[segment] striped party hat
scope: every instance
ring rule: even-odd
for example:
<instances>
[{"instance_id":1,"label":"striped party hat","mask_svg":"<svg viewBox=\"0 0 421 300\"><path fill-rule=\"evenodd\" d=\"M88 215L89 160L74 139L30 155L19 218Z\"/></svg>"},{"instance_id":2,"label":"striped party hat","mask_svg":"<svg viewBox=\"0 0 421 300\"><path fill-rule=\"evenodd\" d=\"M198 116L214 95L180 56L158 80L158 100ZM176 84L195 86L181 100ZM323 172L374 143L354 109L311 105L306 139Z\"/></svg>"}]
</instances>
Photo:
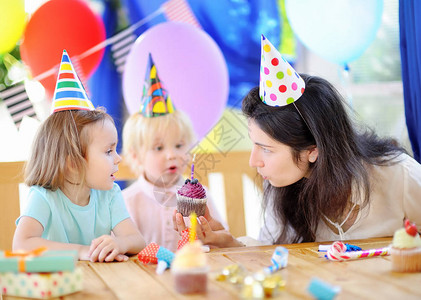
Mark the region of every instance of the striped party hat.
<instances>
[{"instance_id":1,"label":"striped party hat","mask_svg":"<svg viewBox=\"0 0 421 300\"><path fill-rule=\"evenodd\" d=\"M305 90L305 82L301 77L282 56L266 37L262 35L261 46L261 56L260 79L259 94L262 101L269 106L285 106L299 99Z\"/></svg>"},{"instance_id":2,"label":"striped party hat","mask_svg":"<svg viewBox=\"0 0 421 300\"><path fill-rule=\"evenodd\" d=\"M143 116L148 117L153 117L165 115L174 112L175 108L168 93L164 87L162 82L159 78L158 74L157 69L150 53L146 71L145 80L143 88L140 112Z\"/></svg>"},{"instance_id":3,"label":"striped party hat","mask_svg":"<svg viewBox=\"0 0 421 300\"><path fill-rule=\"evenodd\" d=\"M59 70L58 75L55 92L54 92L52 108L52 113L65 110L93 110L95 109L92 103L89 99L85 90L73 66L69 56L66 50L63 50L62 58Z\"/></svg>"}]
</instances>

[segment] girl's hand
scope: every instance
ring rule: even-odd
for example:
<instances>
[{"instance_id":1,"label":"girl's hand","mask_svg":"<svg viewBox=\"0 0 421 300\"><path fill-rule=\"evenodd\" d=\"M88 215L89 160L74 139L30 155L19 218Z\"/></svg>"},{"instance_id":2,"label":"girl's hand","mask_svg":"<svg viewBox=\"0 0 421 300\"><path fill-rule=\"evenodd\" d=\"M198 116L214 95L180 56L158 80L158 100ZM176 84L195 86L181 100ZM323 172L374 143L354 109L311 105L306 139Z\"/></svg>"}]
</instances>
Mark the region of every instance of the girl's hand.
<instances>
[{"instance_id":1,"label":"girl's hand","mask_svg":"<svg viewBox=\"0 0 421 300\"><path fill-rule=\"evenodd\" d=\"M90 261L93 262L97 261L102 262L110 262L115 260L120 261L127 261L128 257L120 253L121 252L114 236L108 235L104 235L92 240L90 247L89 252Z\"/></svg>"},{"instance_id":2,"label":"girl's hand","mask_svg":"<svg viewBox=\"0 0 421 300\"><path fill-rule=\"evenodd\" d=\"M80 260L89 261L90 259L90 246L82 246L82 244L78 251L79 252L79 256L78 259Z\"/></svg>"}]
</instances>

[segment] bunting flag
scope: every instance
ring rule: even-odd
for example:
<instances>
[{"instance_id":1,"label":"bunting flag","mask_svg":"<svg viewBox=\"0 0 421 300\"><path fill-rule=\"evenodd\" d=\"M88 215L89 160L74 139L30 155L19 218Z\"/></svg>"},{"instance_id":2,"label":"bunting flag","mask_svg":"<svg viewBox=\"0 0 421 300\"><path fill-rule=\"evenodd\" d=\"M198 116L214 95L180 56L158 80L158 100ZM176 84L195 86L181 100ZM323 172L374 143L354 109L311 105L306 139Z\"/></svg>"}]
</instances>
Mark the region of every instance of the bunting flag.
<instances>
[{"instance_id":1,"label":"bunting flag","mask_svg":"<svg viewBox=\"0 0 421 300\"><path fill-rule=\"evenodd\" d=\"M13 120L18 129L20 125L24 116L32 117L36 117L36 113L33 106L31 101L30 101L28 96L23 82L14 85L0 92L0 98L4 101Z\"/></svg>"},{"instance_id":2,"label":"bunting flag","mask_svg":"<svg viewBox=\"0 0 421 300\"><path fill-rule=\"evenodd\" d=\"M200 24L193 13L189 5L186 0L170 0L162 4L162 8L167 19L173 21L188 23L198 28L202 28Z\"/></svg>"},{"instance_id":3,"label":"bunting flag","mask_svg":"<svg viewBox=\"0 0 421 300\"><path fill-rule=\"evenodd\" d=\"M115 66L118 72L121 73L124 71L124 65L126 61L128 55L134 43L138 36L133 31L137 28L131 26L123 30L113 36L114 40L111 46L111 51Z\"/></svg>"},{"instance_id":4,"label":"bunting flag","mask_svg":"<svg viewBox=\"0 0 421 300\"><path fill-rule=\"evenodd\" d=\"M132 47L138 37L135 30L148 21L163 13L167 20L187 23L201 29L200 24L194 15L188 3L184 0L170 0L163 3L159 9L143 19L128 27L108 39L111 46L110 50L117 70L120 74L123 73L125 63Z\"/></svg>"}]
</instances>

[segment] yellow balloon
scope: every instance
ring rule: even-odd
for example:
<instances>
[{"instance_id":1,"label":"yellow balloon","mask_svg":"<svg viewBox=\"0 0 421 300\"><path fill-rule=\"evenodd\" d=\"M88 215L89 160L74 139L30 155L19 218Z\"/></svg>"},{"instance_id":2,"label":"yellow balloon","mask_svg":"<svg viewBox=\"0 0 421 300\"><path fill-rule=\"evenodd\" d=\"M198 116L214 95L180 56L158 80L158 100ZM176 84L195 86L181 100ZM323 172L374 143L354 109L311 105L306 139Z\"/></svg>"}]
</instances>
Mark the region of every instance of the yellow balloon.
<instances>
[{"instance_id":1,"label":"yellow balloon","mask_svg":"<svg viewBox=\"0 0 421 300\"><path fill-rule=\"evenodd\" d=\"M26 16L25 11L24 0L0 0L0 26L1 30L0 39L0 54L11 52L21 37L25 28L26 22Z\"/></svg>"}]
</instances>

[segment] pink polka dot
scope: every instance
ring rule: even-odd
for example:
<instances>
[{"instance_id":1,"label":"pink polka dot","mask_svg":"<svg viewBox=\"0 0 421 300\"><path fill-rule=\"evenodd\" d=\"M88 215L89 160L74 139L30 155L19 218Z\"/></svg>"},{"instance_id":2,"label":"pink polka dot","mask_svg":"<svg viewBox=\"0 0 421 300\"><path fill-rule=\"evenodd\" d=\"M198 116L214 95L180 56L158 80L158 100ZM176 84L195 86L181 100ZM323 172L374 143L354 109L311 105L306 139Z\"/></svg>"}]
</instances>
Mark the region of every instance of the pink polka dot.
<instances>
[{"instance_id":1,"label":"pink polka dot","mask_svg":"<svg viewBox=\"0 0 421 300\"><path fill-rule=\"evenodd\" d=\"M287 88L285 85L280 85L279 87L279 91L282 93L286 92Z\"/></svg>"},{"instance_id":2,"label":"pink polka dot","mask_svg":"<svg viewBox=\"0 0 421 300\"><path fill-rule=\"evenodd\" d=\"M276 101L277 100L277 96L274 94L270 94L270 98L272 101Z\"/></svg>"},{"instance_id":3,"label":"pink polka dot","mask_svg":"<svg viewBox=\"0 0 421 300\"><path fill-rule=\"evenodd\" d=\"M273 58L271 62L273 66L277 66L279 64L279 60L277 58Z\"/></svg>"},{"instance_id":4,"label":"pink polka dot","mask_svg":"<svg viewBox=\"0 0 421 300\"><path fill-rule=\"evenodd\" d=\"M264 72L267 76L269 74L269 70L266 66L264 69Z\"/></svg>"},{"instance_id":5,"label":"pink polka dot","mask_svg":"<svg viewBox=\"0 0 421 300\"><path fill-rule=\"evenodd\" d=\"M298 87L296 83L294 82L293 82L291 87L294 91L297 90L297 86Z\"/></svg>"}]
</instances>

